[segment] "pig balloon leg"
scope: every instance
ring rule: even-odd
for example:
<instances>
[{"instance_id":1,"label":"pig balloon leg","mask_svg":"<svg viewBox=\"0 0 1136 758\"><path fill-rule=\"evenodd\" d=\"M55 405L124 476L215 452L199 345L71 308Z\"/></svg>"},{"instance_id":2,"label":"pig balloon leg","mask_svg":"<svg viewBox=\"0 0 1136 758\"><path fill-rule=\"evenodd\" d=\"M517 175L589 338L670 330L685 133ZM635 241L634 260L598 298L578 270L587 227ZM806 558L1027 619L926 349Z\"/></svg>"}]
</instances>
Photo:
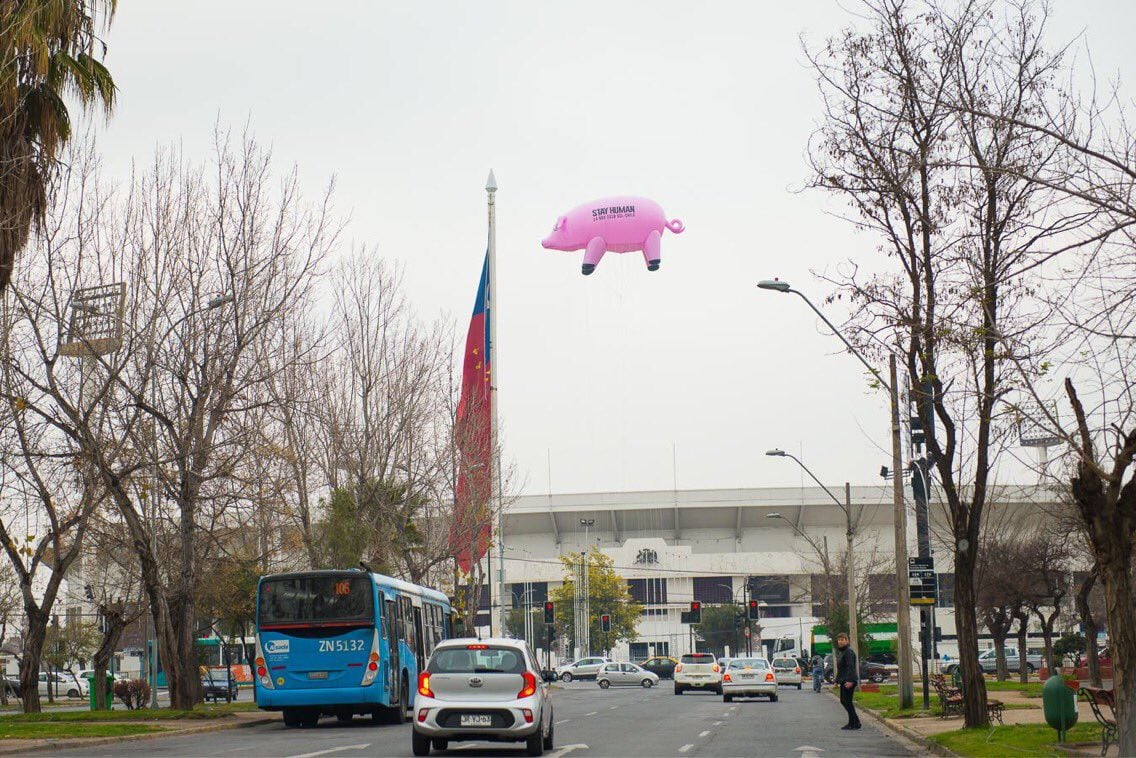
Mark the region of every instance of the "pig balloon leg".
<instances>
[{"instance_id":1,"label":"pig balloon leg","mask_svg":"<svg viewBox=\"0 0 1136 758\"><path fill-rule=\"evenodd\" d=\"M595 269L604 255L606 246L604 239L601 237L596 237L591 239L587 245L582 270L583 275L590 275Z\"/></svg>"},{"instance_id":2,"label":"pig balloon leg","mask_svg":"<svg viewBox=\"0 0 1136 758\"><path fill-rule=\"evenodd\" d=\"M649 271L655 271L659 269L661 261L661 232L657 231L651 231L644 243L643 254Z\"/></svg>"}]
</instances>

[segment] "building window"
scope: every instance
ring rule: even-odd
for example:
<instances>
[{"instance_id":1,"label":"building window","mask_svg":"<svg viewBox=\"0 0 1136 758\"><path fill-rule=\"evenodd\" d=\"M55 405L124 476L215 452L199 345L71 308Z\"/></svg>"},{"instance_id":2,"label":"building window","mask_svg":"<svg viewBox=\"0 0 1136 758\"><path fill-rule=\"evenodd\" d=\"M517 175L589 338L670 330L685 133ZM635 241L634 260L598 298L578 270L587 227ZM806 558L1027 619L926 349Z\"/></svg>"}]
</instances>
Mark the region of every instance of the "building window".
<instances>
[{"instance_id":1,"label":"building window","mask_svg":"<svg viewBox=\"0 0 1136 758\"><path fill-rule=\"evenodd\" d=\"M526 585L522 583L511 583L512 608L520 608L524 605L531 607L541 607L548 598L548 582L529 582L528 587L529 591L526 596Z\"/></svg>"},{"instance_id":2,"label":"building window","mask_svg":"<svg viewBox=\"0 0 1136 758\"><path fill-rule=\"evenodd\" d=\"M749 594L751 598L771 604L782 604L790 602L790 584L787 576L780 576L771 575L767 576L749 576Z\"/></svg>"},{"instance_id":3,"label":"building window","mask_svg":"<svg viewBox=\"0 0 1136 758\"><path fill-rule=\"evenodd\" d=\"M643 605L655 605L667 603L667 580L663 578L650 578L646 579L632 579L628 580L629 593L636 602Z\"/></svg>"},{"instance_id":4,"label":"building window","mask_svg":"<svg viewBox=\"0 0 1136 758\"><path fill-rule=\"evenodd\" d=\"M664 617L668 615L668 608L644 608L641 612L641 616L646 617Z\"/></svg>"},{"instance_id":5,"label":"building window","mask_svg":"<svg viewBox=\"0 0 1136 758\"><path fill-rule=\"evenodd\" d=\"M792 615L791 610L792 606L788 605L770 605L760 607L760 614L762 618L786 618Z\"/></svg>"},{"instance_id":6,"label":"building window","mask_svg":"<svg viewBox=\"0 0 1136 758\"><path fill-rule=\"evenodd\" d=\"M895 613L897 609L897 583L895 574L873 574L868 577L869 583L869 612L874 613Z\"/></svg>"},{"instance_id":7,"label":"building window","mask_svg":"<svg viewBox=\"0 0 1136 758\"><path fill-rule=\"evenodd\" d=\"M714 577L693 577L693 599L708 604L727 604L734 602L734 596L732 588L732 578L728 576L718 576Z\"/></svg>"}]
</instances>

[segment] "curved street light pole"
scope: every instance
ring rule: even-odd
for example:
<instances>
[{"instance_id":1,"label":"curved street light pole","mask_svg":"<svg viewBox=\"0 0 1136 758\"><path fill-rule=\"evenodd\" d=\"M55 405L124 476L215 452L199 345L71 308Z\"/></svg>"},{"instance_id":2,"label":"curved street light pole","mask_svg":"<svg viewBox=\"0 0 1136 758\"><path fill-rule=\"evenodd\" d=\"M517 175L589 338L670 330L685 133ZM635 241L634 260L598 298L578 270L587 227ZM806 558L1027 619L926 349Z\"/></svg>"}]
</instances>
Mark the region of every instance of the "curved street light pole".
<instances>
[{"instance_id":1,"label":"curved street light pole","mask_svg":"<svg viewBox=\"0 0 1136 758\"><path fill-rule=\"evenodd\" d=\"M894 547L897 582L897 634L898 684L900 708L910 708L914 705L911 636L909 569L907 556L906 513L903 499L901 433L897 384L897 374L895 354L889 353L889 380L885 381L880 374L804 294L792 288L788 282L774 279L760 281L757 286L764 290L796 294L810 307L880 383L889 392L890 403L893 482L893 497Z\"/></svg>"}]
</instances>

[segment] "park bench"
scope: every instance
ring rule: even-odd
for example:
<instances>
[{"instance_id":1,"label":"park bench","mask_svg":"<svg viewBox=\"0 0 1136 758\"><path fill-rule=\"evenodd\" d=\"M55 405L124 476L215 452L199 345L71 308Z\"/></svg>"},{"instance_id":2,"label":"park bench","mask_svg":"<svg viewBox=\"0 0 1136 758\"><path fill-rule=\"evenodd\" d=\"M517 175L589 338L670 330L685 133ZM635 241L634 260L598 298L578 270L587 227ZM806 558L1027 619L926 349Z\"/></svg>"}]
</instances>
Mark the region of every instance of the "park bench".
<instances>
[{"instance_id":1,"label":"park bench","mask_svg":"<svg viewBox=\"0 0 1136 758\"><path fill-rule=\"evenodd\" d=\"M964 702L961 690L947 684L945 677L940 675L931 677L931 682L940 700L941 710L940 718L947 718L963 714ZM1005 707L1001 701L987 698L987 704L988 716L992 721L996 721L1000 724L1004 724L1003 718Z\"/></svg>"},{"instance_id":2,"label":"park bench","mask_svg":"<svg viewBox=\"0 0 1136 758\"><path fill-rule=\"evenodd\" d=\"M1106 755L1109 745L1117 740L1117 727L1115 715L1115 704L1113 692L1102 688L1082 687L1078 692L1089 703L1095 719L1102 726L1102 756Z\"/></svg>"}]
</instances>

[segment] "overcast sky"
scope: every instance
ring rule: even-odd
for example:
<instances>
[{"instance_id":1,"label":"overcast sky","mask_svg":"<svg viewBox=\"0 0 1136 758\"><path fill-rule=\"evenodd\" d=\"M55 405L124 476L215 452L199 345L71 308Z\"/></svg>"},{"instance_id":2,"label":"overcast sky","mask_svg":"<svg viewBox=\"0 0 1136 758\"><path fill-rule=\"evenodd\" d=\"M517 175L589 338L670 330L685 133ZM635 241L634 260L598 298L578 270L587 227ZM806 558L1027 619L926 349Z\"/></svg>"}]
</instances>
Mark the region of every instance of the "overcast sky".
<instances>
[{"instance_id":1,"label":"overcast sky","mask_svg":"<svg viewBox=\"0 0 1136 758\"><path fill-rule=\"evenodd\" d=\"M109 35L108 64L120 88L119 104L99 143L108 167L124 175L133 159L145 160L157 143L180 142L188 155L206 157L213 124L244 126L272 145L281 170L295 161L313 196L333 173L338 179L338 208L351 216L350 236L405 264L408 295L425 318L450 313L464 335L486 239L484 180L492 167L498 179L499 385L504 442L527 493L544 493L550 485L554 492L688 488L795 485L802 479L790 462L762 455L771 446L803 453L804 460L827 482L873 483L889 458L886 399L871 390L857 365L797 299L755 290L757 280L778 275L821 300L829 290L811 274L851 258L871 267L876 241L830 216L826 197L800 190L807 176L803 153L819 114L816 90L800 49L800 34L816 44L852 19L853 0L798 2L341 2L221 0L125 0ZM607 256L594 276L580 276L581 253L546 251L538 245L559 214L584 201L617 193L648 196L687 225L685 234L664 234L662 270L648 274L639 253ZM1136 4L1119 0L1057 0L1052 36L1063 41L1083 33L1098 73L1130 78ZM1024 476L1008 468L1002 479Z\"/></svg>"}]
</instances>

